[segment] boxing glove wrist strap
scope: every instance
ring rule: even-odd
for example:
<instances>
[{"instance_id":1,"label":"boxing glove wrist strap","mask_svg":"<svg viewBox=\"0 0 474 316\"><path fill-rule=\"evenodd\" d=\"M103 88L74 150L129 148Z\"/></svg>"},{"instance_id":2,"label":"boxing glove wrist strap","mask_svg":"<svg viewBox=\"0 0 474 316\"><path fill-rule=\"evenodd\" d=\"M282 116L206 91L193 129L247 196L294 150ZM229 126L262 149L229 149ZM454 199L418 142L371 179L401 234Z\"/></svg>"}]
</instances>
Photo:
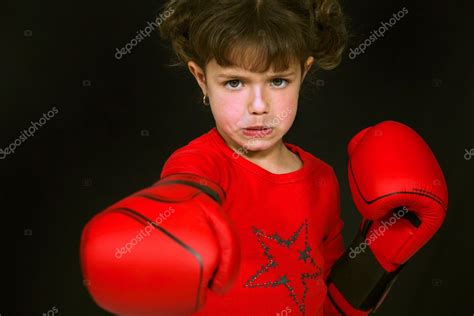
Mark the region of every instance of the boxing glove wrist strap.
<instances>
[{"instance_id":1,"label":"boxing glove wrist strap","mask_svg":"<svg viewBox=\"0 0 474 316\"><path fill-rule=\"evenodd\" d=\"M366 221L364 227L359 232L350 246L339 260L334 265L327 282L328 286L332 283L344 297L351 306L362 311L374 311L380 306L404 265L402 265L396 270L392 272L388 272L380 265L369 247L365 247L363 251L355 251L354 249L360 250L362 244L366 244L366 236L372 222ZM333 301L331 293L327 293Z\"/></svg>"}]
</instances>

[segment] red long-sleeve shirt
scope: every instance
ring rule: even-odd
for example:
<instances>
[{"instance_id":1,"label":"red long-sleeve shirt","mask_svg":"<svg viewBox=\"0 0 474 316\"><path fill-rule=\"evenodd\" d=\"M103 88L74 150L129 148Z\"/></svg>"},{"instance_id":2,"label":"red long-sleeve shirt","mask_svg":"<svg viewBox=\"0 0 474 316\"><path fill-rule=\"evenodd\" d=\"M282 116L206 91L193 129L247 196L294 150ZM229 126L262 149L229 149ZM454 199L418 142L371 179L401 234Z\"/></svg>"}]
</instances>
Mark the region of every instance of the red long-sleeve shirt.
<instances>
[{"instance_id":1,"label":"red long-sleeve shirt","mask_svg":"<svg viewBox=\"0 0 474 316\"><path fill-rule=\"evenodd\" d=\"M174 173L193 173L207 178L219 184L227 194L223 208L233 222L239 235L242 256L239 275L236 282L230 291L222 296L209 292L205 306L195 316L221 315L332 315L331 308L326 295L326 279L334 262L343 254L344 248L341 232L343 224L340 218L340 202L338 181L331 166L295 145L285 143L288 149L299 156L303 163L303 167L296 171L284 174L273 174L234 152L225 142L215 127L210 131L174 152L166 162L161 174L161 178Z\"/></svg>"}]
</instances>

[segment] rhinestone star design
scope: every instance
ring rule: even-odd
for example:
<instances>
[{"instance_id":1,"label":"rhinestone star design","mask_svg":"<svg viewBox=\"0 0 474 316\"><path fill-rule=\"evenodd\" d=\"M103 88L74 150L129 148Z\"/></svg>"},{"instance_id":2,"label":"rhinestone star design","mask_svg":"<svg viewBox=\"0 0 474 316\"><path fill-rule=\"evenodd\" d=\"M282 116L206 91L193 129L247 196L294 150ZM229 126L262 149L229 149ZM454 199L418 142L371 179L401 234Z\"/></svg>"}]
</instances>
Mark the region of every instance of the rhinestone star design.
<instances>
[{"instance_id":1,"label":"rhinestone star design","mask_svg":"<svg viewBox=\"0 0 474 316\"><path fill-rule=\"evenodd\" d=\"M262 230L252 226L252 230L263 250L264 255L268 258L268 263L264 265L253 275L249 278L244 286L250 288L263 287L267 288L269 287L274 288L281 285L287 289L290 297L298 307L301 313L305 316L305 302L308 289L308 280L317 279L323 272L321 268L316 263L311 254L312 249L308 242L308 219L295 231L289 239L284 239L277 233L268 235ZM299 236L304 235L304 240ZM306 271L302 273L299 271Z\"/></svg>"}]
</instances>

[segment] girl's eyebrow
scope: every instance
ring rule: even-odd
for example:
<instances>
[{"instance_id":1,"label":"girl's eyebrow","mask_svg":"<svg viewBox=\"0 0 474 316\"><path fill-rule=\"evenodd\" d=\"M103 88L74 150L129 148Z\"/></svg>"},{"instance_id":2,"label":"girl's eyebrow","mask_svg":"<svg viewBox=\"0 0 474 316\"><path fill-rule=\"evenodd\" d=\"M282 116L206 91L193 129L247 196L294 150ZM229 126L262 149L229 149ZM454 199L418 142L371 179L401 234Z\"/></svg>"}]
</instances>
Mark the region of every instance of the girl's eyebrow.
<instances>
[{"instance_id":1,"label":"girl's eyebrow","mask_svg":"<svg viewBox=\"0 0 474 316\"><path fill-rule=\"evenodd\" d=\"M241 75L234 74L230 73L223 73L218 75L217 74L217 78L242 78L246 79L245 76ZM269 77L276 77L291 76L295 74L294 70L289 72L274 73L269 75L267 76Z\"/></svg>"}]
</instances>

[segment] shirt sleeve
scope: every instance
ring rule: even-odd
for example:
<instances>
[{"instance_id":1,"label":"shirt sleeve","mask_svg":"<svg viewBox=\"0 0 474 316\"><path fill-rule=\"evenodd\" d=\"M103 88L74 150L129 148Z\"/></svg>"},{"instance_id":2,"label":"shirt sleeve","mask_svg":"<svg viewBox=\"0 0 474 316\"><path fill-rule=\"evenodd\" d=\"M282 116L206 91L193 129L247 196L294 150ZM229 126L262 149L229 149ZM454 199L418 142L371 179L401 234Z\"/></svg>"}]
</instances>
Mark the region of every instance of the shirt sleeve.
<instances>
[{"instance_id":1,"label":"shirt sleeve","mask_svg":"<svg viewBox=\"0 0 474 316\"><path fill-rule=\"evenodd\" d=\"M325 262L324 267L324 280L326 280L334 264L342 255L345 249L342 235L342 231L344 224L340 217L340 193L338 180L332 167L329 177L330 188L329 191L329 203L330 207L327 233L323 242L323 254Z\"/></svg>"}]
</instances>

